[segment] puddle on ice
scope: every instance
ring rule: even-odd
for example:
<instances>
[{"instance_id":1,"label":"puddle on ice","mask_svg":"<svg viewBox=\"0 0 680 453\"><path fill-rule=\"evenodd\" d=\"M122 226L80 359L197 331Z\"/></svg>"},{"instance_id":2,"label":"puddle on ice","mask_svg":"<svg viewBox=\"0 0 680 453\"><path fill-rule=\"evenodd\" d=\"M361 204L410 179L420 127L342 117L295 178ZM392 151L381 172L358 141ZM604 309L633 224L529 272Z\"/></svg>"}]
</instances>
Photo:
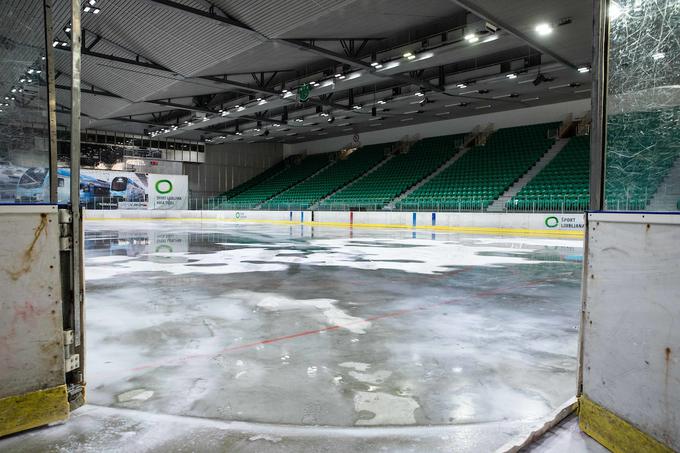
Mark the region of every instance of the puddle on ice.
<instances>
[{"instance_id":1,"label":"puddle on ice","mask_svg":"<svg viewBox=\"0 0 680 453\"><path fill-rule=\"evenodd\" d=\"M396 396L390 394L377 392L363 392L361 391L356 393L354 400L355 410L359 413L364 411L372 413L373 417L367 418L361 417L356 421L356 425L407 425L416 423L414 412L421 406L412 398Z\"/></svg>"}]
</instances>

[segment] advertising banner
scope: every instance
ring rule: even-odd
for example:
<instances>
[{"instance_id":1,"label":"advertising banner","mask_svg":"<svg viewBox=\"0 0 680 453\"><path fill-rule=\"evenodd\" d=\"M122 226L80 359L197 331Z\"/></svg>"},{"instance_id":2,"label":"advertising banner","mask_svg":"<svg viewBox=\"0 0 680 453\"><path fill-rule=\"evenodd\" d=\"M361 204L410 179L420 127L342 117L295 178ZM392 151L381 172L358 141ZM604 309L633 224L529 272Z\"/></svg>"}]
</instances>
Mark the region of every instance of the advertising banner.
<instances>
[{"instance_id":1,"label":"advertising banner","mask_svg":"<svg viewBox=\"0 0 680 453\"><path fill-rule=\"evenodd\" d=\"M162 175L106 170L82 169L80 177L80 204L88 209L188 209L188 177L184 175ZM46 168L38 167L23 168L14 166L3 174L5 178L0 178L0 203L48 203L49 199L50 174ZM57 175L58 199L59 203L68 203L70 198L70 168L58 168Z\"/></svg>"},{"instance_id":2,"label":"advertising banner","mask_svg":"<svg viewBox=\"0 0 680 453\"><path fill-rule=\"evenodd\" d=\"M149 174L148 179L149 209L188 209L188 175L167 175Z\"/></svg>"}]
</instances>

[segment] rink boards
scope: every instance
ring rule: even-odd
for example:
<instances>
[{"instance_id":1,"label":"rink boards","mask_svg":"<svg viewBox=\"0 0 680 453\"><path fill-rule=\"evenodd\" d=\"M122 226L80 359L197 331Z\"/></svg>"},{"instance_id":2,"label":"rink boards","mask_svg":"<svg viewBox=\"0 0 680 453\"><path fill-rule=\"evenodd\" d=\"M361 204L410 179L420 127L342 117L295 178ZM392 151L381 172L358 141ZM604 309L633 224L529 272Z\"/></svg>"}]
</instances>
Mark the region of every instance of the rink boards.
<instances>
[{"instance_id":1,"label":"rink boards","mask_svg":"<svg viewBox=\"0 0 680 453\"><path fill-rule=\"evenodd\" d=\"M242 211L226 210L222 211L154 210L143 211L129 210L91 210L85 212L85 220L127 219L132 220L161 220L227 221L232 222L286 224L301 224L311 226L347 227L358 228L394 228L457 231L468 233L584 237L584 215L580 213L506 213L416 212L352 211Z\"/></svg>"}]
</instances>

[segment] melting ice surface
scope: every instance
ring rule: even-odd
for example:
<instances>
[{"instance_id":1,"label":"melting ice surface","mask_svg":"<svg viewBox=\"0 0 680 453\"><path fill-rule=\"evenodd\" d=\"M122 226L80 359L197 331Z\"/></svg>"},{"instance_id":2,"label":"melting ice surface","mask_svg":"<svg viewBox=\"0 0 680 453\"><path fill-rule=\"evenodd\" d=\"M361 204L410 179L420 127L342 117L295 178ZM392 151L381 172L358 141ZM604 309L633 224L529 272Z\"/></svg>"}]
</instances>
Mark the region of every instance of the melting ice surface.
<instances>
[{"instance_id":1,"label":"melting ice surface","mask_svg":"<svg viewBox=\"0 0 680 453\"><path fill-rule=\"evenodd\" d=\"M338 426L443 425L506 423L540 419L574 394L581 264L572 260L583 253L580 240L475 236L405 231L322 229L257 225L87 222L86 255L89 402L158 413L277 424Z\"/></svg>"}]
</instances>

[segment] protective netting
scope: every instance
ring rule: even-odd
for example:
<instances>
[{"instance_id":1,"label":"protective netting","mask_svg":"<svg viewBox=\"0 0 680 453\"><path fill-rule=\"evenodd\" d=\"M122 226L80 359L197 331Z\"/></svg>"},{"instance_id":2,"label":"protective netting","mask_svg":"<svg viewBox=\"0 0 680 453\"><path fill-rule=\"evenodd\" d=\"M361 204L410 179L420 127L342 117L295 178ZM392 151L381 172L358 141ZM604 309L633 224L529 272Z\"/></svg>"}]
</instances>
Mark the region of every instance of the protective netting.
<instances>
[{"instance_id":1,"label":"protective netting","mask_svg":"<svg viewBox=\"0 0 680 453\"><path fill-rule=\"evenodd\" d=\"M680 71L680 3L676 0L627 0L610 4L610 36L607 111L607 133L605 198L606 210L680 210Z\"/></svg>"}]
</instances>

